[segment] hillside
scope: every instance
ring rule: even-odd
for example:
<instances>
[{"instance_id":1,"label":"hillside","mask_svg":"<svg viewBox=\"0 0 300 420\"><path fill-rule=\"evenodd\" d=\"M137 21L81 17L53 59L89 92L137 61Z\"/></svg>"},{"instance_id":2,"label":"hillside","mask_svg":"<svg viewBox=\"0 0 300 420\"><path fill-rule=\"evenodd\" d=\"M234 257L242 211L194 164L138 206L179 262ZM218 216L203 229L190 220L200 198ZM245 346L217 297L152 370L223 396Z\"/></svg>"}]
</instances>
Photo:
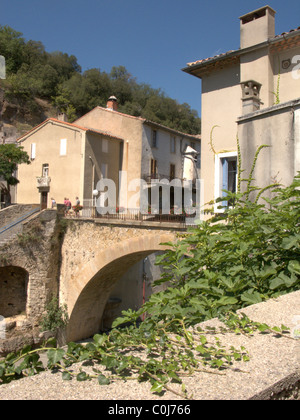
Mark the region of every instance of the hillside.
<instances>
[{"instance_id":1,"label":"hillside","mask_svg":"<svg viewBox=\"0 0 300 420\"><path fill-rule=\"evenodd\" d=\"M37 125L47 118L56 116L56 110L50 102L50 101L43 99L35 98L31 106L17 97L8 99L5 96L5 90L0 87L0 144L4 141L7 143L13 142L20 136L31 129L33 126Z\"/></svg>"},{"instance_id":2,"label":"hillside","mask_svg":"<svg viewBox=\"0 0 300 420\"><path fill-rule=\"evenodd\" d=\"M21 33L7 26L0 26L0 55L4 55L6 62L6 80L0 80L0 140L10 141L50 116L54 117L61 112L66 113L70 122L81 116L96 106L105 106L108 98L112 95L118 97L119 111L130 115L139 116L177 130L191 134L200 134L201 128L201 121L196 111L191 109L187 103L180 104L175 100L165 95L161 89L155 89L144 83L138 83L135 78L128 72L124 66L113 66L109 73L94 68L83 72L75 56L59 51L48 53L40 41L25 40Z\"/></svg>"}]
</instances>

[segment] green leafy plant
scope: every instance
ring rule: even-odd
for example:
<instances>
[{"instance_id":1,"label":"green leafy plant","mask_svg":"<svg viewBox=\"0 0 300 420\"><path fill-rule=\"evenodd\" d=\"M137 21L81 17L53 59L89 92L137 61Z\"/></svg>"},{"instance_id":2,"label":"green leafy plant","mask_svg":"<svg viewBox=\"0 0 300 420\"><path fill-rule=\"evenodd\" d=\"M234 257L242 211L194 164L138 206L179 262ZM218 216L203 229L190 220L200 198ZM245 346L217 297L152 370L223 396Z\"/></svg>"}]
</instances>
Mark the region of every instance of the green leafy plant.
<instances>
[{"instance_id":1,"label":"green leafy plant","mask_svg":"<svg viewBox=\"0 0 300 420\"><path fill-rule=\"evenodd\" d=\"M47 306L46 313L42 318L40 323L40 327L42 331L51 331L55 333L59 328L63 328L67 326L68 320L68 314L66 305L60 306L57 298L53 297Z\"/></svg>"},{"instance_id":2,"label":"green leafy plant","mask_svg":"<svg viewBox=\"0 0 300 420\"><path fill-rule=\"evenodd\" d=\"M162 276L154 285L168 284L168 288L162 292L152 295L142 309L142 313L148 313L155 323L159 319L168 322L174 318L186 318L190 325L212 318L248 305L261 302L266 299L299 289L300 285L300 172L289 187L283 188L275 183L263 188L253 185L253 173L260 153L267 145L262 145L257 149L248 178L242 178L241 159L239 142L237 137L238 160L237 193L226 191L226 196L216 200L224 212L216 214L210 219L192 228L175 243L168 243L169 250L157 258L157 264L162 266ZM262 198L266 190L272 190L271 199ZM213 141L211 132L210 144L213 151ZM227 202L235 203L228 207Z\"/></svg>"}]
</instances>

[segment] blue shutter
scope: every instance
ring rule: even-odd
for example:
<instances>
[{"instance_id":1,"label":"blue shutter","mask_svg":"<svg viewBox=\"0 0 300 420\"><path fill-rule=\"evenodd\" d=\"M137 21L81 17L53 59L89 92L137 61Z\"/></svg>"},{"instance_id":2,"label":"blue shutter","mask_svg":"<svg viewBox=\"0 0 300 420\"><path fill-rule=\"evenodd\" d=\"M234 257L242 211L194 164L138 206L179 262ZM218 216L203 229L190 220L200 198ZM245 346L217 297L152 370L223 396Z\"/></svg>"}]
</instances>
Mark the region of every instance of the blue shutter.
<instances>
[{"instance_id":1,"label":"blue shutter","mask_svg":"<svg viewBox=\"0 0 300 420\"><path fill-rule=\"evenodd\" d=\"M221 182L222 190L228 190L228 161L226 158L222 158L224 159L221 159L222 167L222 178ZM227 195L226 192L222 191L221 194L222 197L224 197ZM224 201L222 202L222 206L226 206L228 202Z\"/></svg>"}]
</instances>

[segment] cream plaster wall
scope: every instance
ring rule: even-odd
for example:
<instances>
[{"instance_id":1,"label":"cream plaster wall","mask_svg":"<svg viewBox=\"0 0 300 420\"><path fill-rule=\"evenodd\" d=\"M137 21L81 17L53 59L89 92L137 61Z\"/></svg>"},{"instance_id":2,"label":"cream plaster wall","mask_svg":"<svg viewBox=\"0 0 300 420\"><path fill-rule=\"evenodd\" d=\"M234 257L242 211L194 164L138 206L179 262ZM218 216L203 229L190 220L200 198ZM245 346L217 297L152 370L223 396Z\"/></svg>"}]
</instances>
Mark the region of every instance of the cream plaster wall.
<instances>
[{"instance_id":1,"label":"cream plaster wall","mask_svg":"<svg viewBox=\"0 0 300 420\"><path fill-rule=\"evenodd\" d=\"M202 80L202 111L201 172L201 177L204 181L204 203L208 202L214 198L215 178L214 180L215 168L215 154L223 152L236 151L237 146L236 139L237 133L236 116L241 114L241 99L240 74L239 64L227 68L222 71L212 73ZM210 143L211 132L213 128L213 152Z\"/></svg>"},{"instance_id":2,"label":"cream plaster wall","mask_svg":"<svg viewBox=\"0 0 300 420\"><path fill-rule=\"evenodd\" d=\"M273 74L274 72L273 81L273 92L277 92L278 80L279 76L279 98L281 103L289 101L296 98L300 98L300 70L299 66L300 62L300 47L296 48L293 48L283 52L277 53L273 55ZM283 67L283 62L287 62L288 59L290 61L290 65L285 70ZM275 98L273 94L273 100L275 103ZM296 66L298 62L298 71Z\"/></svg>"},{"instance_id":3,"label":"cream plaster wall","mask_svg":"<svg viewBox=\"0 0 300 420\"><path fill-rule=\"evenodd\" d=\"M299 159L299 146L297 138L299 135L299 125L297 128L297 118L300 108L300 101L295 101L282 104L263 110L254 113L239 119L238 127L242 157L248 157L243 160L245 172L242 174L246 179L249 174L257 148L262 145L270 146L261 150L258 158L253 175L255 180L253 184L261 187L265 187L274 182L278 182L284 186L290 185L297 170L297 162ZM269 196L269 192L265 192L264 196ZM293 111L295 107L298 111Z\"/></svg>"},{"instance_id":4,"label":"cream plaster wall","mask_svg":"<svg viewBox=\"0 0 300 420\"><path fill-rule=\"evenodd\" d=\"M30 165L23 164L18 167L18 178L20 182L17 187L17 202L22 204L29 203L40 203L40 195L37 186L36 177L42 176L42 165L46 163L49 164L49 175L51 179L48 197L48 207L51 207L51 195L55 198L58 203L63 203L64 197L68 196L72 202L80 193L80 182L82 175L82 165L85 137L85 132L83 131L63 126L48 122L47 124L39 128L22 141L20 143L28 154L31 155L31 144L36 143L36 157L32 160ZM60 155L60 139L67 139L67 149L65 157Z\"/></svg>"}]
</instances>

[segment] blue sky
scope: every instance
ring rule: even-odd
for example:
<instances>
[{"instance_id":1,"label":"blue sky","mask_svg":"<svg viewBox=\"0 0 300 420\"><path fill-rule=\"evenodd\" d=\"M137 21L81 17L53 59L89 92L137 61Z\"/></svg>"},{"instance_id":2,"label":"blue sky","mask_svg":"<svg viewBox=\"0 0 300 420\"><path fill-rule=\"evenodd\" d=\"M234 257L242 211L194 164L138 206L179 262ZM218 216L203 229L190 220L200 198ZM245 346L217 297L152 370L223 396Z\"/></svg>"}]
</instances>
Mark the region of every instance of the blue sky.
<instances>
[{"instance_id":1,"label":"blue sky","mask_svg":"<svg viewBox=\"0 0 300 420\"><path fill-rule=\"evenodd\" d=\"M239 48L239 16L268 4L276 11L276 35L300 26L300 0L271 0L267 2L252 0L212 0L208 1L194 0L29 0L0 0L0 24L10 26L23 34L24 38L42 42L48 52L59 51L75 55L83 71L92 68L99 68L103 71L109 72L113 66L123 65L140 83L144 82L155 88L161 88L167 95L181 103L187 103L201 115L201 80L180 71L189 62L208 57L233 49Z\"/></svg>"}]
</instances>

